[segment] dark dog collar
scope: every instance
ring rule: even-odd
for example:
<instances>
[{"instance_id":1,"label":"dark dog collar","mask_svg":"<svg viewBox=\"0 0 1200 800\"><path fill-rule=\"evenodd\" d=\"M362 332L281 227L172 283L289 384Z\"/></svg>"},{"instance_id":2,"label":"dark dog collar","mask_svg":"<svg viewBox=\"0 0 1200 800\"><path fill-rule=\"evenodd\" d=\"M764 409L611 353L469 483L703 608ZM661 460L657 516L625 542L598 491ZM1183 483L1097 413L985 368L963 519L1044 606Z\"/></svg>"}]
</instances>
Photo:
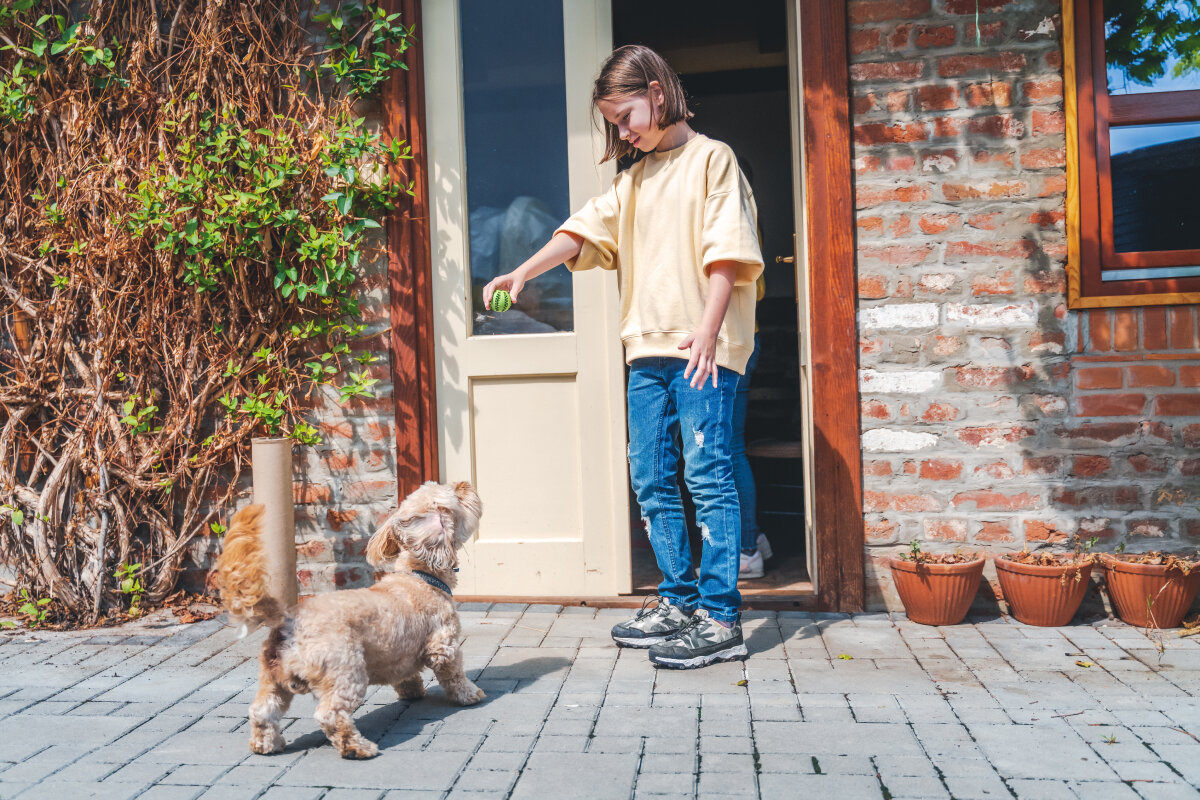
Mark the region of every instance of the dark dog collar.
<instances>
[{"instance_id":1,"label":"dark dog collar","mask_svg":"<svg viewBox=\"0 0 1200 800\"><path fill-rule=\"evenodd\" d=\"M422 580L429 585L442 591L452 598L452 592L449 586L444 582L435 576L420 570L412 570L412 574Z\"/></svg>"}]
</instances>

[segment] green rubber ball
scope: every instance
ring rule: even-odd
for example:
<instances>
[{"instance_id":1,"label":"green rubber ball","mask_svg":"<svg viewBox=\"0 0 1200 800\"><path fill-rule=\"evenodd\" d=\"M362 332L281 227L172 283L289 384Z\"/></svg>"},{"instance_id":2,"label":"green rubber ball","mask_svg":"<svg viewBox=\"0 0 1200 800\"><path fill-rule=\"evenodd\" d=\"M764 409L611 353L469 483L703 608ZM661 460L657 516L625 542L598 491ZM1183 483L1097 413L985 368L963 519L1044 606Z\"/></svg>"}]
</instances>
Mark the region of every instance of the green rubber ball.
<instances>
[{"instance_id":1,"label":"green rubber ball","mask_svg":"<svg viewBox=\"0 0 1200 800\"><path fill-rule=\"evenodd\" d=\"M504 312L511 308L512 302L510 294L504 290L498 290L493 293L491 300L491 310L497 312Z\"/></svg>"}]
</instances>

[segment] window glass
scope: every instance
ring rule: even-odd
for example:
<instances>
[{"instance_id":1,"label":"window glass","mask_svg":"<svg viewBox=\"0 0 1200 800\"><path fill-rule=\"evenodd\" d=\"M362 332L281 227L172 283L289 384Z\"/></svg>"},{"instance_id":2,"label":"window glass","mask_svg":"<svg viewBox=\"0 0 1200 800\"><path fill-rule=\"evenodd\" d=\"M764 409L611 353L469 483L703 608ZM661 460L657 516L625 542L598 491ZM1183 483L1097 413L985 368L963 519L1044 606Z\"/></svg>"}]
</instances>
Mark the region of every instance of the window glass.
<instances>
[{"instance_id":1,"label":"window glass","mask_svg":"<svg viewBox=\"0 0 1200 800\"><path fill-rule=\"evenodd\" d=\"M1200 219L1195 210L1195 188L1200 182L1200 122L1112 127L1110 133L1114 234L1114 250L1124 252L1200 249Z\"/></svg>"},{"instance_id":2,"label":"window glass","mask_svg":"<svg viewBox=\"0 0 1200 800\"><path fill-rule=\"evenodd\" d=\"M1200 2L1196 0L1105 0L1105 43L1109 93L1113 95L1200 89Z\"/></svg>"},{"instance_id":3,"label":"window glass","mask_svg":"<svg viewBox=\"0 0 1200 800\"><path fill-rule=\"evenodd\" d=\"M495 276L512 270L547 242L558 225L569 216L568 174L562 0L460 0L460 14L471 287L474 335L573 331L571 277L565 268L557 268L528 283L520 293L519 304L501 314L483 308L482 287Z\"/></svg>"}]
</instances>

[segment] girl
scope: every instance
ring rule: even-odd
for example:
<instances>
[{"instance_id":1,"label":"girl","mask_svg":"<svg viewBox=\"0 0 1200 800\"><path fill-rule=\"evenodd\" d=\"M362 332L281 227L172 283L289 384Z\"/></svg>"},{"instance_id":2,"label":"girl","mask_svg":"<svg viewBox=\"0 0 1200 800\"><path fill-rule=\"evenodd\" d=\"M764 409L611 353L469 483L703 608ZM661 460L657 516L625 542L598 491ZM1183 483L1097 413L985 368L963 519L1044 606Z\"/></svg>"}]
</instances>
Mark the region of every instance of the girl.
<instances>
[{"instance_id":1,"label":"girl","mask_svg":"<svg viewBox=\"0 0 1200 800\"><path fill-rule=\"evenodd\" d=\"M611 53L594 84L593 105L605 119L606 160L641 153L643 157L618 175L608 193L591 200L556 231L550 242L514 271L493 279L482 292L489 308L494 291L508 290L515 304L525 282L564 262L571 271L598 267L617 270L622 304L620 332L629 366L628 389L629 460L632 483L662 577L657 605L614 627L611 635L619 646L648 648L651 663L672 668L692 668L747 656L739 622L740 511L730 452L732 414L738 381L753 350L755 281L764 267L756 234L756 205L730 148L693 131L680 80L659 55L644 46L625 46ZM703 546L698 580L695 576L678 485L681 444L686 483L695 502Z\"/></svg>"}]
</instances>

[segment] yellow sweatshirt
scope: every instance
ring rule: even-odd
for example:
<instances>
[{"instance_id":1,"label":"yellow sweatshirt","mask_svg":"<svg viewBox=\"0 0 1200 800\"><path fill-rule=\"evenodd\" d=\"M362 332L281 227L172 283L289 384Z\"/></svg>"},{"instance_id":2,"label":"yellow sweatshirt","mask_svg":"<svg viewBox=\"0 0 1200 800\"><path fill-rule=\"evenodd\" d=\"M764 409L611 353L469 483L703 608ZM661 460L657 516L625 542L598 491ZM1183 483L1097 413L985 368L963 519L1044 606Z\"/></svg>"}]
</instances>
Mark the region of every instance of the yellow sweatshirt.
<instances>
[{"instance_id":1,"label":"yellow sweatshirt","mask_svg":"<svg viewBox=\"0 0 1200 800\"><path fill-rule=\"evenodd\" d=\"M583 238L581 253L566 264L571 271L598 267L617 270L621 300L620 333L628 362L649 357L689 358L689 351L677 348L701 323L709 286L708 269L714 262L728 260L739 262L729 306L718 335L716 363L742 374L754 347L756 280L764 267L756 232L756 207L751 190L741 174L732 150L725 144L699 135L682 145L663 153L653 152L617 176L608 192L591 200L557 229Z\"/></svg>"}]
</instances>

